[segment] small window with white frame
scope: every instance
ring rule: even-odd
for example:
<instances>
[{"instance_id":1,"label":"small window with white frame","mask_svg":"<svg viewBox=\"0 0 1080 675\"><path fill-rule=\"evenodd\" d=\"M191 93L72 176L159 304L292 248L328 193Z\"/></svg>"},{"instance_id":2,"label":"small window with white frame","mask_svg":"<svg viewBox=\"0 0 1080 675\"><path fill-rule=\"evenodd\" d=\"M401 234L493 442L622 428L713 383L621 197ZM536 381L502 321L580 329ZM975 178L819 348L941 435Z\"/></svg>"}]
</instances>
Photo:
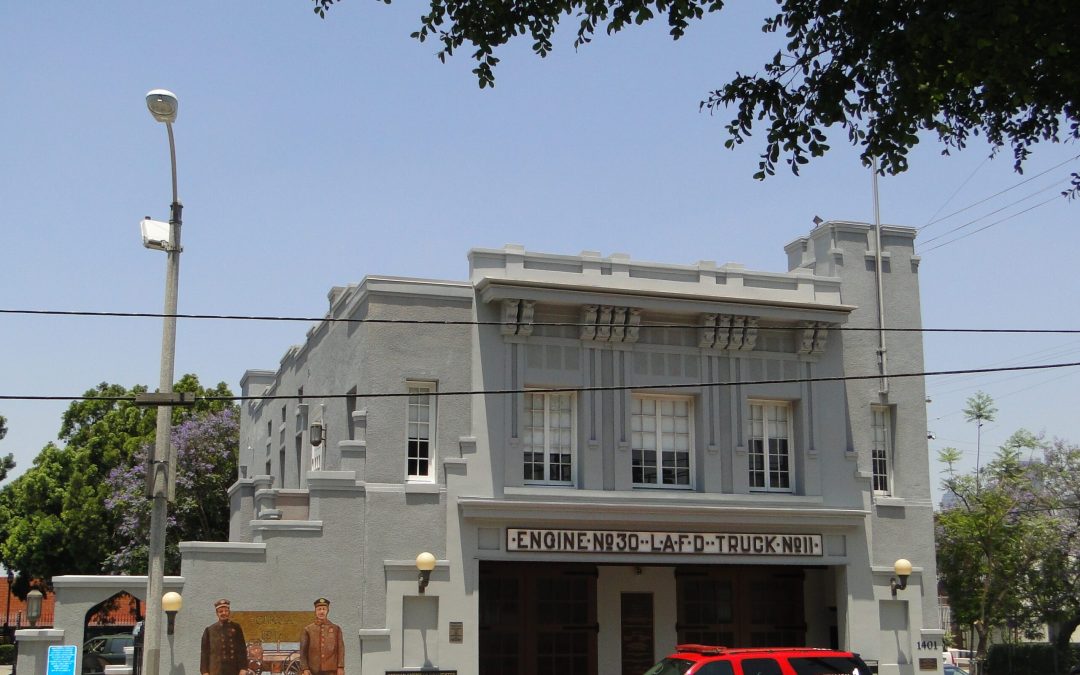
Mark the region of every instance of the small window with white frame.
<instances>
[{"instance_id":1,"label":"small window with white frame","mask_svg":"<svg viewBox=\"0 0 1080 675\"><path fill-rule=\"evenodd\" d=\"M412 480L434 480L433 462L436 412L435 382L408 382L407 425L407 479Z\"/></svg>"},{"instance_id":2,"label":"small window with white frame","mask_svg":"<svg viewBox=\"0 0 1080 675\"><path fill-rule=\"evenodd\" d=\"M572 485L576 477L574 457L576 448L575 397L572 392L526 392L525 397L523 448L523 480L527 484Z\"/></svg>"},{"instance_id":3,"label":"small window with white frame","mask_svg":"<svg viewBox=\"0 0 1080 675\"><path fill-rule=\"evenodd\" d=\"M748 444L749 478L749 487L753 491L793 492L791 435L792 405L784 401L750 401L750 426Z\"/></svg>"},{"instance_id":4,"label":"small window with white frame","mask_svg":"<svg viewBox=\"0 0 1080 675\"><path fill-rule=\"evenodd\" d=\"M873 493L887 495L891 494L892 478L892 430L890 408L886 406L872 405L871 413L872 443L871 447L872 473L872 483Z\"/></svg>"},{"instance_id":5,"label":"small window with white frame","mask_svg":"<svg viewBox=\"0 0 1080 675\"><path fill-rule=\"evenodd\" d=\"M635 487L655 487L688 488L692 485L693 407L691 398L678 396L633 395L631 406L631 461L632 483Z\"/></svg>"}]
</instances>

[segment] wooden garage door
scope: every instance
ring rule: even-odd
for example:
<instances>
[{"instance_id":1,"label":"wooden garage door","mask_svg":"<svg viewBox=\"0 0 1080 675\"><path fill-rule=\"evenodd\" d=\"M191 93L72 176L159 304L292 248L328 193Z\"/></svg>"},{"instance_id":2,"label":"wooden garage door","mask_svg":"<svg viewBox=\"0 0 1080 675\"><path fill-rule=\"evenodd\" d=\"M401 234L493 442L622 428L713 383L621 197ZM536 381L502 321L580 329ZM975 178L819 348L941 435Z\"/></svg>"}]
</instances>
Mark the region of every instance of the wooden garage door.
<instances>
[{"instance_id":1,"label":"wooden garage door","mask_svg":"<svg viewBox=\"0 0 1080 675\"><path fill-rule=\"evenodd\" d=\"M591 675L596 672L596 569L594 565L568 565L480 562L479 633L480 675Z\"/></svg>"},{"instance_id":2,"label":"wooden garage door","mask_svg":"<svg viewBox=\"0 0 1080 675\"><path fill-rule=\"evenodd\" d=\"M732 647L795 646L804 644L806 629L803 596L804 571L797 568L758 566L682 566L676 570L678 642L728 646Z\"/></svg>"}]
</instances>

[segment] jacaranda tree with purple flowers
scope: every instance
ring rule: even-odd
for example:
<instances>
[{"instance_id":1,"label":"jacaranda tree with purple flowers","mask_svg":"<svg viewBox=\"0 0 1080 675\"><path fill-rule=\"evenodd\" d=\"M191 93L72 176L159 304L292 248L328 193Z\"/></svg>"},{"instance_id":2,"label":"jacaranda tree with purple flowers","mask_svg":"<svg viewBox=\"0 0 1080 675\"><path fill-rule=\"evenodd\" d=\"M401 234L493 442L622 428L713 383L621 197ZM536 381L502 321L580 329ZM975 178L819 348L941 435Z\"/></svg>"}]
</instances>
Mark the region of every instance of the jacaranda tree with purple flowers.
<instances>
[{"instance_id":1,"label":"jacaranda tree with purple flowers","mask_svg":"<svg viewBox=\"0 0 1080 675\"><path fill-rule=\"evenodd\" d=\"M228 539L229 507L227 489L236 480L238 431L237 413L232 409L225 410L189 419L173 427L171 441L177 452L177 479L176 502L169 511L166 552L166 572L178 574L180 562L178 545L180 541L223 541ZM145 496L145 460L153 445L148 443L140 449L131 465L114 468L106 478L111 494L105 501L106 508L117 517L115 532L116 548L106 561L107 567L114 571L138 574L146 574L149 523L151 503Z\"/></svg>"},{"instance_id":2,"label":"jacaranda tree with purple flowers","mask_svg":"<svg viewBox=\"0 0 1080 675\"><path fill-rule=\"evenodd\" d=\"M1041 514L1048 523L1052 538L1050 544L1042 550L1037 563L1025 569L1025 585L1029 590L1029 601L1053 628L1054 642L1063 659L1068 659L1069 642L1075 629L1080 626L1080 445L1057 439L1044 449L1041 461L1033 462L1030 467L1033 489L1028 500L1030 510Z\"/></svg>"},{"instance_id":3,"label":"jacaranda tree with purple flowers","mask_svg":"<svg viewBox=\"0 0 1080 675\"><path fill-rule=\"evenodd\" d=\"M950 447L939 454L948 469L943 485L949 498L935 517L939 580L948 597L953 619L965 635L974 634L977 653L982 657L995 634L1018 638L1036 638L1049 626L1059 653L1059 663L1070 664L1069 638L1080 623L1080 447L1058 440L1047 444L1042 437L1022 429L1010 436L990 463L980 468L978 476L954 471L961 454Z\"/></svg>"},{"instance_id":4,"label":"jacaranda tree with purple flowers","mask_svg":"<svg viewBox=\"0 0 1080 675\"><path fill-rule=\"evenodd\" d=\"M143 472L141 449L154 442L156 409L135 407L133 397L148 388L103 383L87 391L83 399L73 402L64 413L56 443L49 443L38 455L26 472L0 489L0 563L18 574L13 589L20 596L29 590L29 579L48 579L59 574L95 574L113 570L138 571L112 559L131 543L131 535L122 526L128 516L123 503L107 504L117 493L108 480L112 473ZM175 429L235 409L229 388L223 382L213 387L203 387L196 376L187 374L174 385L174 391L194 394L198 402L192 407L173 407L172 422ZM211 502L217 495L206 494L203 507L209 515L216 507ZM223 466L229 481L235 478L235 465ZM187 515L179 517L178 526L187 527ZM234 430L230 446L234 452L237 444Z\"/></svg>"}]
</instances>

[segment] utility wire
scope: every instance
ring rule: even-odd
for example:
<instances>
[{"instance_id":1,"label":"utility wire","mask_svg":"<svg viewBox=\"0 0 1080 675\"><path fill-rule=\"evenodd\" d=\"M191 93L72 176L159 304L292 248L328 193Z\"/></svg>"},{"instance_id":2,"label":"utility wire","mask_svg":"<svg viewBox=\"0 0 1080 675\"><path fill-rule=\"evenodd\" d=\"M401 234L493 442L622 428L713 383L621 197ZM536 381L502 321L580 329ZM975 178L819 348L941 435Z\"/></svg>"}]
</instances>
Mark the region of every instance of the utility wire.
<instances>
[{"instance_id":1,"label":"utility wire","mask_svg":"<svg viewBox=\"0 0 1080 675\"><path fill-rule=\"evenodd\" d=\"M993 362L988 366L1001 366L1013 364L1024 361L1030 362L1037 357L1040 360L1070 358L1072 354L1080 351L1080 342L1072 341L1056 346L1042 349ZM979 379L980 375L974 375L954 378L949 383L949 389L934 389L927 392L930 397L935 398L962 391L969 390L972 386L970 382ZM994 384L1026 376L1026 372L983 383L985 385ZM963 382L968 382L957 386L952 386Z\"/></svg>"},{"instance_id":2,"label":"utility wire","mask_svg":"<svg viewBox=\"0 0 1080 675\"><path fill-rule=\"evenodd\" d=\"M929 252L933 251L947 245L951 244L978 233L1018 216L1045 205L1059 198L1060 197L1053 197L1049 199L1006 217L965 234L952 240L944 242L928 249L920 251L920 255L924 255Z\"/></svg>"},{"instance_id":3,"label":"utility wire","mask_svg":"<svg viewBox=\"0 0 1080 675\"><path fill-rule=\"evenodd\" d=\"M453 326L510 326L525 325L549 327L631 327L624 324L606 324L575 322L531 322L523 325L516 322L466 320L416 319L388 319L366 318L246 315L178 313L93 311L73 310L0 309L0 315L77 316L132 318L165 318L288 322L317 322L363 324L383 324ZM886 327L885 332L1024 334L1080 334L1080 329L990 328L938 328ZM725 328L720 326L708 326L697 324L643 324L632 326L643 329L658 328L678 328L687 329L710 328ZM876 327L841 326L828 326L829 330L861 332L877 332L883 329ZM758 326L764 330L801 330L802 326Z\"/></svg>"},{"instance_id":4,"label":"utility wire","mask_svg":"<svg viewBox=\"0 0 1080 675\"><path fill-rule=\"evenodd\" d=\"M919 230L929 226L935 221L933 220L956 196L974 177L993 156L989 154L956 189L929 218L927 222Z\"/></svg>"},{"instance_id":5,"label":"utility wire","mask_svg":"<svg viewBox=\"0 0 1080 675\"><path fill-rule=\"evenodd\" d=\"M920 231L934 224L945 220L961 213L1025 184L1075 160L1080 158L1080 153L1046 170L1028 178L1010 187L993 194L940 218L931 221L917 230Z\"/></svg>"},{"instance_id":6,"label":"utility wire","mask_svg":"<svg viewBox=\"0 0 1080 675\"><path fill-rule=\"evenodd\" d=\"M1035 376L1040 374L1027 372L1010 375L995 379L980 381L978 386L983 389L1000 386L999 385L1026 377ZM961 386L944 390L928 392L928 396L932 398L971 390L974 384L970 381ZM972 376L972 379L979 379L978 375ZM1053 381L1053 379L1044 381L1047 383ZM966 379L957 377L957 380ZM1040 386L1037 382L1034 386ZM999 396L995 396L995 401ZM1060 356L1068 356L1064 354Z\"/></svg>"},{"instance_id":7,"label":"utility wire","mask_svg":"<svg viewBox=\"0 0 1080 675\"><path fill-rule=\"evenodd\" d=\"M727 381L595 386L433 391L424 395L441 397L449 396L495 395L537 393L567 393L683 389L697 387L722 387L779 384L837 382L880 379L880 374L782 379L772 379L741 381ZM324 394L306 392L302 394L270 394L239 396L197 396L195 401L233 401L319 399L368 398L401 398L415 395L408 392L391 392ZM1053 364L901 373L889 374L894 378L924 377L993 372L1056 369L1080 366L1080 361ZM122 401L135 401L135 396L100 396L0 395L0 400L46 401L51 400Z\"/></svg>"},{"instance_id":8,"label":"utility wire","mask_svg":"<svg viewBox=\"0 0 1080 675\"><path fill-rule=\"evenodd\" d=\"M1003 394L995 394L993 397L995 401L1039 387L1045 386L1053 382L1075 375L1077 373L1067 372L1060 375L1044 380L1036 382L1028 386L1017 389L1014 389ZM939 421L947 417L964 412L962 408L939 416L932 419L932 421ZM995 384L1025 376L1040 373L1029 373L1016 375L1010 378L1003 378L997 382L985 383L986 385ZM963 388L970 390L971 384Z\"/></svg>"},{"instance_id":9,"label":"utility wire","mask_svg":"<svg viewBox=\"0 0 1080 675\"><path fill-rule=\"evenodd\" d=\"M1066 181L1057 181L1042 188L1019 199L946 231L936 236L921 242L919 246L924 246L965 228L982 220L998 213L1049 190L1057 187Z\"/></svg>"}]
</instances>

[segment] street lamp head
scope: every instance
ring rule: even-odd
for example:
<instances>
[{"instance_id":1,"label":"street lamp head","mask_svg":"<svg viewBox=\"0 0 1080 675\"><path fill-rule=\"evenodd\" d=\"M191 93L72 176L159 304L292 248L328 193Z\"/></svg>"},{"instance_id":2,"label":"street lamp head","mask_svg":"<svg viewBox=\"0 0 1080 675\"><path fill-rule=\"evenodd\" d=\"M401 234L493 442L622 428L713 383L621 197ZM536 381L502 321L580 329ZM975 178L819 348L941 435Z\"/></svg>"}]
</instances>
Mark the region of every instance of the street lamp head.
<instances>
[{"instance_id":1,"label":"street lamp head","mask_svg":"<svg viewBox=\"0 0 1080 675\"><path fill-rule=\"evenodd\" d=\"M42 607L43 593L39 590L35 588L28 593L26 599L27 617L31 627L35 627L41 615Z\"/></svg>"},{"instance_id":2,"label":"street lamp head","mask_svg":"<svg viewBox=\"0 0 1080 675\"><path fill-rule=\"evenodd\" d=\"M148 108L156 121L167 123L173 123L176 119L178 108L178 99L172 92L162 89L156 89L147 93L146 98Z\"/></svg>"}]
</instances>

